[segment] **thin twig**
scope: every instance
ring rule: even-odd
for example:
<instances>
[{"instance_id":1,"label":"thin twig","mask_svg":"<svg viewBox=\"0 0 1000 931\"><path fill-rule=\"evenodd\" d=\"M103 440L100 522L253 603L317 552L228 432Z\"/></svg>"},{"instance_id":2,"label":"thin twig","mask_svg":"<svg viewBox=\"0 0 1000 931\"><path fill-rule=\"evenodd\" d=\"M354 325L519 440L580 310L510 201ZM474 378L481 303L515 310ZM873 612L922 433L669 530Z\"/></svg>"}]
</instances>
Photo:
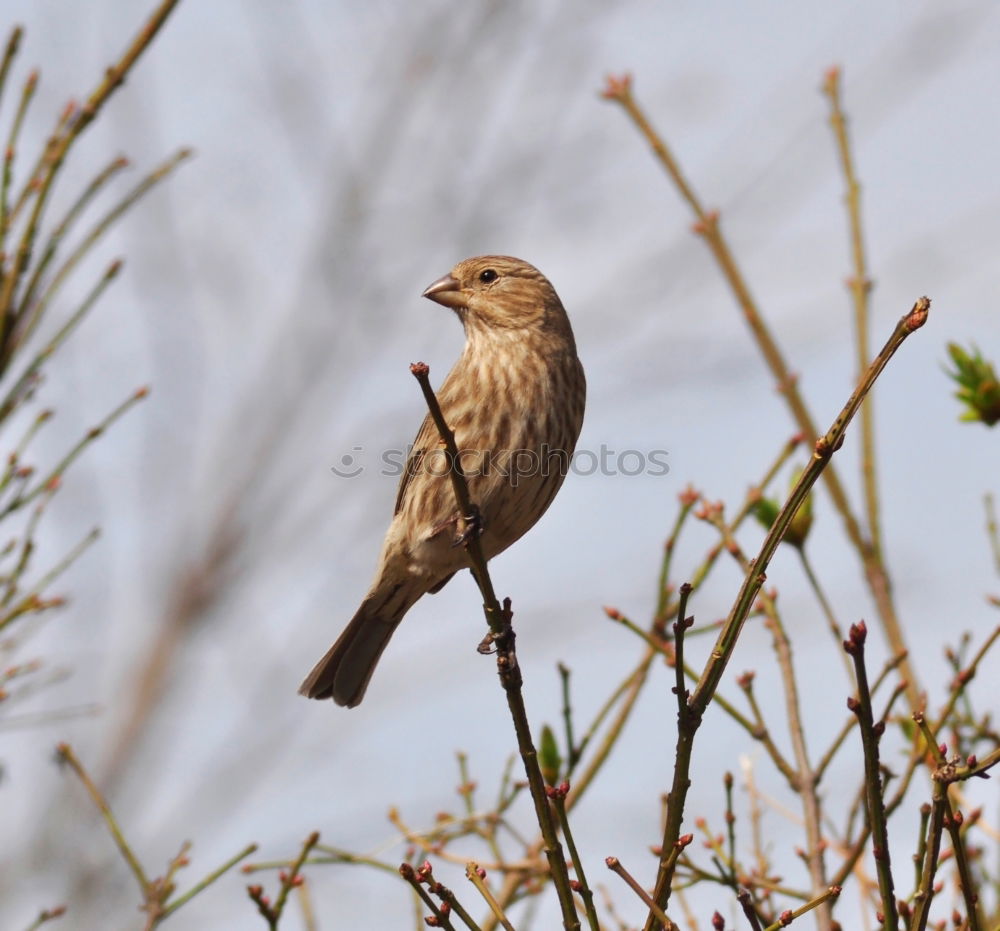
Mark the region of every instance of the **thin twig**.
<instances>
[{"instance_id":1,"label":"thin twig","mask_svg":"<svg viewBox=\"0 0 1000 931\"><path fill-rule=\"evenodd\" d=\"M539 826L544 840L544 850L560 904L564 928L568 930L580 928L564 855L546 793L521 691L522 677L515 650L515 635L510 623L512 615L509 598L504 599L503 608L498 602L489 573L478 533L473 529L465 543L473 574L482 595L484 612L496 650L497 665L500 681L506 695ZM430 413L449 456L451 482L461 514L471 524L477 512L471 500L453 431L446 422L429 380L429 367L422 363L411 364L411 371L419 383Z\"/></svg>"},{"instance_id":2,"label":"thin twig","mask_svg":"<svg viewBox=\"0 0 1000 931\"><path fill-rule=\"evenodd\" d=\"M823 893L797 909L783 912L779 919L767 927L764 931L776 931L789 925L796 919L816 908L840 896L842 889L838 886L832 886Z\"/></svg>"},{"instance_id":3,"label":"thin twig","mask_svg":"<svg viewBox=\"0 0 1000 931\"><path fill-rule=\"evenodd\" d=\"M147 895L150 883L139 861L121 831L107 801L90 778L69 744L61 742L56 748L59 758L70 766L82 783L100 811L111 834L122 855L132 872L145 899Z\"/></svg>"},{"instance_id":4,"label":"thin twig","mask_svg":"<svg viewBox=\"0 0 1000 931\"><path fill-rule=\"evenodd\" d=\"M437 926L443 928L447 931L456 931L448 918L448 912L440 907L423 887L420 874L408 863L403 862L399 868L399 873L411 886L420 899L432 913L437 921Z\"/></svg>"},{"instance_id":5,"label":"thin twig","mask_svg":"<svg viewBox=\"0 0 1000 931\"><path fill-rule=\"evenodd\" d=\"M873 843L872 853L875 863L881 902L881 923L885 931L895 931L898 927L898 914L895 896L879 755L879 740L884 730L884 722L874 720L864 654L864 648L867 631L863 621L851 626L848 639L844 643L844 649L853 659L859 697L849 699L848 706L857 716L864 754L866 805Z\"/></svg>"},{"instance_id":6,"label":"thin twig","mask_svg":"<svg viewBox=\"0 0 1000 931\"><path fill-rule=\"evenodd\" d=\"M40 912L36 918L24 931L36 931L44 924L50 921L63 917L67 910L66 906L61 905L51 909L45 909Z\"/></svg>"},{"instance_id":7,"label":"thin twig","mask_svg":"<svg viewBox=\"0 0 1000 931\"><path fill-rule=\"evenodd\" d=\"M921 840L925 852L922 862L917 865L919 869L917 891L913 897L915 905L914 916L910 926L915 931L925 931L929 918L931 904L936 891L935 880L940 854L940 846L947 809L947 787L942 781L934 780L931 813L925 838ZM928 748L939 761L942 757L935 744L933 735L927 726L923 714L913 716L923 734Z\"/></svg>"},{"instance_id":8,"label":"thin twig","mask_svg":"<svg viewBox=\"0 0 1000 931\"><path fill-rule=\"evenodd\" d=\"M281 877L281 884L279 892L272 909L274 916L274 926L276 927L283 911L290 891L296 883L303 865L306 861L310 852L318 842L320 836L318 832L314 832L305 840L298 856L292 865L290 870Z\"/></svg>"},{"instance_id":9,"label":"thin twig","mask_svg":"<svg viewBox=\"0 0 1000 931\"><path fill-rule=\"evenodd\" d=\"M678 931L676 924L672 922L662 909L650 896L642 886L625 868L617 857L610 856L605 859L607 867L623 879L656 917L661 924L665 931Z\"/></svg>"},{"instance_id":10,"label":"thin twig","mask_svg":"<svg viewBox=\"0 0 1000 931\"><path fill-rule=\"evenodd\" d=\"M857 726L857 717L852 714L847 716L844 724L818 764L815 770L817 779L821 780L837 752L852 729ZM875 695L890 673L900 665L902 657L898 656L888 659L871 687L872 695Z\"/></svg>"},{"instance_id":11,"label":"thin twig","mask_svg":"<svg viewBox=\"0 0 1000 931\"><path fill-rule=\"evenodd\" d=\"M468 862L466 869L466 875L486 902L495 918L506 931L514 931L513 926L507 918L501 906L487 885L481 868L474 862Z\"/></svg>"},{"instance_id":12,"label":"thin twig","mask_svg":"<svg viewBox=\"0 0 1000 931\"><path fill-rule=\"evenodd\" d=\"M824 852L826 847L822 831L822 808L818 788L818 778L811 762L806 744L805 728L802 719L802 706L793 666L792 646L773 600L769 597L764 600L774 641L783 687L788 728L796 763L795 789L801 800L807 841L805 855L812 885L812 894L817 897L828 885ZM829 931L832 927L832 912L828 906L822 905L817 915L817 925L820 931Z\"/></svg>"},{"instance_id":13,"label":"thin twig","mask_svg":"<svg viewBox=\"0 0 1000 931\"><path fill-rule=\"evenodd\" d=\"M961 831L963 817L960 811L953 811L946 794L944 824L948 831L959 877L959 882L966 908L967 931L981 931L982 926L979 918L978 899L975 881L973 877L968 853Z\"/></svg>"},{"instance_id":14,"label":"thin twig","mask_svg":"<svg viewBox=\"0 0 1000 931\"><path fill-rule=\"evenodd\" d=\"M219 867L208 874L201 880L184 893L165 906L161 914L161 920L166 918L222 876L242 860L256 851L258 847L256 843L251 843L238 853L225 862Z\"/></svg>"},{"instance_id":15,"label":"thin twig","mask_svg":"<svg viewBox=\"0 0 1000 931\"><path fill-rule=\"evenodd\" d=\"M12 121L3 156L2 181L0 181L0 253L2 253L10 220L9 205L9 194L13 173L13 164L16 156L18 140L25 116L38 84L38 71L32 71L25 82L15 115ZM2 67L2 78L5 82L8 67L13 56L10 43L8 44Z\"/></svg>"},{"instance_id":16,"label":"thin twig","mask_svg":"<svg viewBox=\"0 0 1000 931\"><path fill-rule=\"evenodd\" d=\"M89 429L84 435L63 457L50 472L31 489L22 496L18 496L0 512L0 518L30 503L37 497L54 486L73 462L118 419L137 403L149 396L149 389L144 387L134 392L114 409L96 426Z\"/></svg>"},{"instance_id":17,"label":"thin twig","mask_svg":"<svg viewBox=\"0 0 1000 931\"><path fill-rule=\"evenodd\" d=\"M583 900L586 915L590 931L600 931L600 926L594 903L593 893L587 882L581 857L580 857L570 828L565 801L570 787L566 782L560 786L552 789L551 795L576 874L576 884L575 889L580 895Z\"/></svg>"}]
</instances>

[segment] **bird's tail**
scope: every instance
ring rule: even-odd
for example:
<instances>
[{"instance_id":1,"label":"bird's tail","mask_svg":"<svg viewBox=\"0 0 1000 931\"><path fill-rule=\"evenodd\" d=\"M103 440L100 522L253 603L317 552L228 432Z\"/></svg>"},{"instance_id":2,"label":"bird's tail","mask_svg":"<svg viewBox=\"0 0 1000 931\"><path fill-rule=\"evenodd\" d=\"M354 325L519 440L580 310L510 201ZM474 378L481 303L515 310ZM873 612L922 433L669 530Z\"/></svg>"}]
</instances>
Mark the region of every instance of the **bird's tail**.
<instances>
[{"instance_id":1,"label":"bird's tail","mask_svg":"<svg viewBox=\"0 0 1000 931\"><path fill-rule=\"evenodd\" d=\"M299 694L316 699L332 698L338 705L352 707L360 704L376 666L393 633L405 614L424 592L425 588L414 584L414 580L407 580L393 585L377 584L369 594L336 642L305 679L299 689Z\"/></svg>"}]
</instances>

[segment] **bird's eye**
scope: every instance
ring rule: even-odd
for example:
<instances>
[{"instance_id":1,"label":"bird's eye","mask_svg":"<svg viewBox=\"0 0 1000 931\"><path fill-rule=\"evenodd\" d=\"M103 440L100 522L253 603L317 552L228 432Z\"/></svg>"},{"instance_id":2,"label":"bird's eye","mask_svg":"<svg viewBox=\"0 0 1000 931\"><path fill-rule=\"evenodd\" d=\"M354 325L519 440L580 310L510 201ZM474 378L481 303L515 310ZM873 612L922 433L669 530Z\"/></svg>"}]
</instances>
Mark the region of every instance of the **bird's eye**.
<instances>
[{"instance_id":1,"label":"bird's eye","mask_svg":"<svg viewBox=\"0 0 1000 931\"><path fill-rule=\"evenodd\" d=\"M479 274L479 280L483 283L487 284L492 282L497 279L498 273L493 269L486 269Z\"/></svg>"}]
</instances>

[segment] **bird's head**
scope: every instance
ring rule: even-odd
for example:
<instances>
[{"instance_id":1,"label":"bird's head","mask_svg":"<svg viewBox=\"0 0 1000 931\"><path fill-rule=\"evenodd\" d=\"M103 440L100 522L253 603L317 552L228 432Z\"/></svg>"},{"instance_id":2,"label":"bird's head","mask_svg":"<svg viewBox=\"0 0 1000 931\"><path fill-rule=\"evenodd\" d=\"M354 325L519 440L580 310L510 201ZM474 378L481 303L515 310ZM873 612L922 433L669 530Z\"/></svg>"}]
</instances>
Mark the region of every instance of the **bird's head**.
<instances>
[{"instance_id":1,"label":"bird's head","mask_svg":"<svg viewBox=\"0 0 1000 931\"><path fill-rule=\"evenodd\" d=\"M516 329L557 326L561 329L566 318L560 300L549 281L533 266L519 259L507 256L490 255L471 258L458 263L450 273L434 282L424 290L423 296L455 310L467 328Z\"/></svg>"}]
</instances>

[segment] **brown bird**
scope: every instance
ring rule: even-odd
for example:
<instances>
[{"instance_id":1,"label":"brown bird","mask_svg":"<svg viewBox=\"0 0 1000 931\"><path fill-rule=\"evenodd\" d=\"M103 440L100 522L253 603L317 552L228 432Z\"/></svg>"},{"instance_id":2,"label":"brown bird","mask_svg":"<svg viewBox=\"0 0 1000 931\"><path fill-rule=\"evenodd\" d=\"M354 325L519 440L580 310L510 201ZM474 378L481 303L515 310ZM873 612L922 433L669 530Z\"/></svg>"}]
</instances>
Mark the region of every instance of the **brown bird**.
<instances>
[{"instance_id":1,"label":"brown bird","mask_svg":"<svg viewBox=\"0 0 1000 931\"><path fill-rule=\"evenodd\" d=\"M478 506L480 520L475 528L459 513L439 433L429 413L418 432L398 488L394 516L384 542L373 585L346 629L301 685L299 694L352 707L360 704L380 656L404 615L424 593L439 591L457 571L470 565L461 542L467 532L479 532L485 559L498 555L528 531L547 509L564 479L582 424L585 402L585 380L568 317L552 285L537 269L525 262L505 255L468 258L423 291L423 296L456 311L467 335L463 352L436 394L446 421L454 432L472 502Z\"/></svg>"}]
</instances>

